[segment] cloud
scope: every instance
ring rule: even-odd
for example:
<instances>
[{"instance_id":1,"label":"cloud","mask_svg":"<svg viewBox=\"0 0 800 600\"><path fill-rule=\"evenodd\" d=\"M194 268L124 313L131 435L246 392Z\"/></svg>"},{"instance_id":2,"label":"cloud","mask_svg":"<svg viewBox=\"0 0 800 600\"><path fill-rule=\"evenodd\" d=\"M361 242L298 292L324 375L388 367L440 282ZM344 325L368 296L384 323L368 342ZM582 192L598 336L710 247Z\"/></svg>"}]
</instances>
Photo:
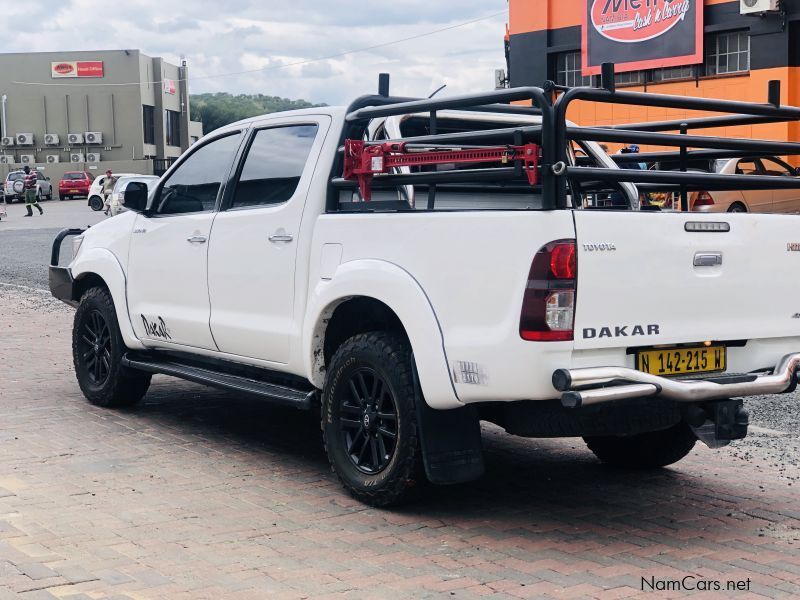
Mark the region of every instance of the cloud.
<instances>
[{"instance_id":1,"label":"cloud","mask_svg":"<svg viewBox=\"0 0 800 600\"><path fill-rule=\"evenodd\" d=\"M10 27L0 43L0 52L93 50L139 48L143 53L175 62L183 55L189 60L191 92L263 93L332 104L346 104L353 98L376 90L378 73L389 72L392 76L392 93L423 97L446 82L449 94L492 89L494 69L505 67L502 38L505 15L414 40L296 66L286 65L340 54L353 49L365 48L462 23L508 9L506 0L405 0L401 2L365 3L361 0L305 0L297 3L278 0L193 0L171 3L166 14L163 0L134 0L124 3L110 3L98 12L96 0L27 0L22 11L12 6L4 14L12 23L15 17L38 15L36 26L47 34L34 36ZM256 70L265 70L220 77L220 74Z\"/></svg>"}]
</instances>

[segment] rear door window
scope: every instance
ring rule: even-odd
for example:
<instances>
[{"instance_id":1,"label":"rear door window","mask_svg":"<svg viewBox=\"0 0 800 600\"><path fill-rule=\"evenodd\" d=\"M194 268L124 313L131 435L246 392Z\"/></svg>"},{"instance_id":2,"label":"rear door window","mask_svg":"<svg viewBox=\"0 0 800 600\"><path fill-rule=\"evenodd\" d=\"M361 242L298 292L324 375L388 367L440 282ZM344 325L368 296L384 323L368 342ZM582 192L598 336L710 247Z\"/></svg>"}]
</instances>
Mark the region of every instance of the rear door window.
<instances>
[{"instance_id":1,"label":"rear door window","mask_svg":"<svg viewBox=\"0 0 800 600\"><path fill-rule=\"evenodd\" d=\"M287 202L295 193L306 165L319 128L317 124L303 124L262 129L257 131L250 147L236 187L231 208L241 208L275 205Z\"/></svg>"}]
</instances>

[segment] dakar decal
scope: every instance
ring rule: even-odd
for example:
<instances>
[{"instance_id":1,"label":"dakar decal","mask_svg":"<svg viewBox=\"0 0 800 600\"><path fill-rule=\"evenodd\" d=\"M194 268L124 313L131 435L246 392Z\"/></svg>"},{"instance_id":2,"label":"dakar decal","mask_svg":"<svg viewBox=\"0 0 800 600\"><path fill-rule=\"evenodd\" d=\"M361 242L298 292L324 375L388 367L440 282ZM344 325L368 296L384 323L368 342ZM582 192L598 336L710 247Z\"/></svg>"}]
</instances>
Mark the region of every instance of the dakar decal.
<instances>
[{"instance_id":1,"label":"dakar decal","mask_svg":"<svg viewBox=\"0 0 800 600\"><path fill-rule=\"evenodd\" d=\"M146 316L141 315L142 320L145 331L147 337L163 339L164 340L170 340L172 339L169 328L167 326L163 318L159 316L156 320L149 320Z\"/></svg>"},{"instance_id":2,"label":"dakar decal","mask_svg":"<svg viewBox=\"0 0 800 600\"><path fill-rule=\"evenodd\" d=\"M591 23L595 30L603 36L612 41L624 43L638 43L660 37L685 20L694 0L593 0L591 11Z\"/></svg>"}]
</instances>

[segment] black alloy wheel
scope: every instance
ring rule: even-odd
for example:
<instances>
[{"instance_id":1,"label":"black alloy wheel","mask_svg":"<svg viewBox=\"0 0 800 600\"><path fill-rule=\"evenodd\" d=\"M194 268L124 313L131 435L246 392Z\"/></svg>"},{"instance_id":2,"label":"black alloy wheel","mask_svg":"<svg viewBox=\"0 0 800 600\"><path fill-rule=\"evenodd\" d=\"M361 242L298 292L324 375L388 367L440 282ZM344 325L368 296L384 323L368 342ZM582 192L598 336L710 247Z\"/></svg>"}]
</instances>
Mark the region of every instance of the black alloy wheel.
<instances>
[{"instance_id":1,"label":"black alloy wheel","mask_svg":"<svg viewBox=\"0 0 800 600\"><path fill-rule=\"evenodd\" d=\"M103 287L93 287L84 293L75 314L72 336L72 352L76 375L80 387L85 396L92 404L108 408L129 407L138 402L145 394L149 386L151 378L150 374L133 370L122 365L122 359L127 350L119 328L113 300L108 290Z\"/></svg>"},{"instance_id":2,"label":"black alloy wheel","mask_svg":"<svg viewBox=\"0 0 800 600\"><path fill-rule=\"evenodd\" d=\"M361 472L368 475L375 475L383 471L391 461L396 447L398 434L398 415L396 403L386 382L374 369L362 367L350 375L347 385L339 389L344 396L340 399L338 421L344 446L352 464Z\"/></svg>"},{"instance_id":3,"label":"black alloy wheel","mask_svg":"<svg viewBox=\"0 0 800 600\"><path fill-rule=\"evenodd\" d=\"M423 465L415 400L422 397L414 372L413 356L407 338L396 332L375 331L355 335L342 343L331 358L327 370L321 405L321 423L324 443L332 469L347 490L357 499L370 505L382 507L398 504L417 496L426 481Z\"/></svg>"},{"instance_id":4,"label":"black alloy wheel","mask_svg":"<svg viewBox=\"0 0 800 600\"><path fill-rule=\"evenodd\" d=\"M78 349L79 355L84 364L90 381L97 386L103 386L108 379L111 369L111 339L110 330L105 318L99 310L93 310L88 314L82 330L79 334Z\"/></svg>"}]
</instances>

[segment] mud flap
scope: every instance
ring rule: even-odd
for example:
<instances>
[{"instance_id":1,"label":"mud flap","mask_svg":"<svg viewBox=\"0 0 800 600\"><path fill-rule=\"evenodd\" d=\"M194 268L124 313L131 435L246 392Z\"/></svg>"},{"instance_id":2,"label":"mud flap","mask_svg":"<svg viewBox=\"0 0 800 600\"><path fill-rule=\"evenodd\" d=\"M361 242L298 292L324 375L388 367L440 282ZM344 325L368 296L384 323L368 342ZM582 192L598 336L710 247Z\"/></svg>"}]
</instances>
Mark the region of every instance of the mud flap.
<instances>
[{"instance_id":1,"label":"mud flap","mask_svg":"<svg viewBox=\"0 0 800 600\"><path fill-rule=\"evenodd\" d=\"M486 472L482 448L480 424L477 408L469 406L453 410L433 410L422 397L415 367L414 368L416 397L415 402L425 469L428 480L433 484L444 485L463 483L480 478Z\"/></svg>"}]
</instances>

